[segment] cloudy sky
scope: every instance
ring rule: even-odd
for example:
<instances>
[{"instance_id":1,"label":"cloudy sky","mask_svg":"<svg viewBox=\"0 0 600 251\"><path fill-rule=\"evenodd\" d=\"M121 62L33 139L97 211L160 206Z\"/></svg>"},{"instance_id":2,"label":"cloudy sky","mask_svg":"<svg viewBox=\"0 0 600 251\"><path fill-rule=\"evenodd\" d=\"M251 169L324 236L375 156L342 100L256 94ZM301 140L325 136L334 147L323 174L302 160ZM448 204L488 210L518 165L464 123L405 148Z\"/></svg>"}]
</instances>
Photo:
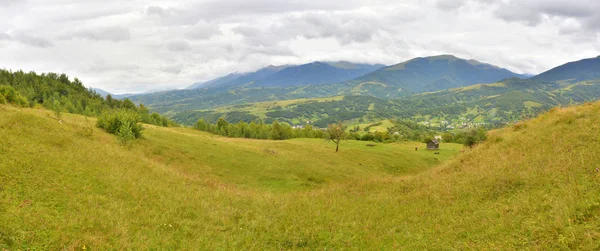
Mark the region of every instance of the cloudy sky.
<instances>
[{"instance_id":1,"label":"cloudy sky","mask_svg":"<svg viewBox=\"0 0 600 251\"><path fill-rule=\"evenodd\" d=\"M247 72L269 65L298 64L316 61L346 60L356 62L394 64L416 57L449 54L494 64L519 73L539 73L566 62L600 55L600 0L363 0L209 0L187 1L88 0L0 0L0 68L29 71L65 73L72 77L78 77L85 85L101 88L114 93L139 92L151 89L182 88L195 82L204 81L232 72Z\"/></svg>"}]
</instances>

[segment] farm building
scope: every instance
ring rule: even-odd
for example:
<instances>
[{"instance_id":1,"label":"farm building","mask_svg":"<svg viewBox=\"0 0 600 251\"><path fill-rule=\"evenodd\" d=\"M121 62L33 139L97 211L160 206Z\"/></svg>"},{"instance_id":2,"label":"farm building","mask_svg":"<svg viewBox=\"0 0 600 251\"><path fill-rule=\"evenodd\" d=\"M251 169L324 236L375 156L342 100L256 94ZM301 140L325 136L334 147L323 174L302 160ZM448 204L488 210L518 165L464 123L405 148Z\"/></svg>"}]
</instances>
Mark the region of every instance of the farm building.
<instances>
[{"instance_id":1,"label":"farm building","mask_svg":"<svg viewBox=\"0 0 600 251\"><path fill-rule=\"evenodd\" d=\"M427 143L427 149L430 150L438 150L439 148L439 140L437 139L433 139Z\"/></svg>"}]
</instances>

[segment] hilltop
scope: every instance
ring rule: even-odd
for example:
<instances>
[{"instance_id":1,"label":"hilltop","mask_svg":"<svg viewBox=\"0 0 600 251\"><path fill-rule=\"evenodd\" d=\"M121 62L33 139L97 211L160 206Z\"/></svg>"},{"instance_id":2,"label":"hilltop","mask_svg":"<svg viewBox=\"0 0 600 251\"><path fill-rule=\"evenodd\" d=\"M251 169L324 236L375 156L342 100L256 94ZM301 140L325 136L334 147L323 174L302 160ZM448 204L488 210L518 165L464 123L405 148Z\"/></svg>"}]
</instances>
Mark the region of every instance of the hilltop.
<instances>
[{"instance_id":1,"label":"hilltop","mask_svg":"<svg viewBox=\"0 0 600 251\"><path fill-rule=\"evenodd\" d=\"M531 80L554 82L560 81L565 82L572 83L590 80L595 80L600 79L600 55L599 57L584 59L579 61L573 62L568 63L549 70L531 78Z\"/></svg>"},{"instance_id":2,"label":"hilltop","mask_svg":"<svg viewBox=\"0 0 600 251\"><path fill-rule=\"evenodd\" d=\"M413 144L378 145L372 148L350 141L344 142L339 156L325 142L316 140L296 140L277 142L221 138L184 128L166 128L147 126L144 138L136 142L131 150L121 148L112 136L95 129L92 137L81 133L87 122L82 116L65 114L64 124L59 124L44 110L20 109L0 105L0 140L0 171L0 247L32 249L78 248L107 249L134 248L188 249L193 248L211 249L368 248L385 249L396 248L421 249L425 248L554 249L598 249L600 241L600 199L600 173L596 164L600 158L595 149L599 148L600 102L576 107L554 109L538 118L513 127L490 133L488 142L444 164L438 156L425 151L414 153ZM448 145L440 157L449 158L457 148Z\"/></svg>"},{"instance_id":3,"label":"hilltop","mask_svg":"<svg viewBox=\"0 0 600 251\"><path fill-rule=\"evenodd\" d=\"M370 95L380 97L397 97L404 96L408 94L443 90L453 88L485 83L492 83L509 78L526 78L524 76L499 67L474 60L467 60L456 57L452 55L439 55L441 56L423 57L416 58L408 61L384 68L356 79L350 83L355 86L351 93L357 95Z\"/></svg>"},{"instance_id":4,"label":"hilltop","mask_svg":"<svg viewBox=\"0 0 600 251\"><path fill-rule=\"evenodd\" d=\"M288 67L254 84L254 86L261 87L284 87L299 86L314 85L333 84L353 79L381 68L383 65L356 64L348 62L314 62L312 63L298 66Z\"/></svg>"}]
</instances>

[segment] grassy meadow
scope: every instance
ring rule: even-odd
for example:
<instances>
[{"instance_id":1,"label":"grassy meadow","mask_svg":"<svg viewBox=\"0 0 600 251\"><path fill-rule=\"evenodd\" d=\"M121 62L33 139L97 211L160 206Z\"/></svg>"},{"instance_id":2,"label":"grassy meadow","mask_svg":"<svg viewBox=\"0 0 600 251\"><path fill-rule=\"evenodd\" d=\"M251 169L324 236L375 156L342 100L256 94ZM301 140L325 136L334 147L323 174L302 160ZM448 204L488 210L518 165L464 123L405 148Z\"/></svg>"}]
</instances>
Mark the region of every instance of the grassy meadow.
<instances>
[{"instance_id":1,"label":"grassy meadow","mask_svg":"<svg viewBox=\"0 0 600 251\"><path fill-rule=\"evenodd\" d=\"M61 125L50 111L0 106L0 249L16 250L165 249L203 250L360 249L600 249L600 102L581 106L553 110L538 118L513 127L491 132L487 143L461 154L461 145L443 144L440 156L424 150L414 151L414 147L423 143L379 144L370 148L367 142L343 141L338 154L334 153L334 145L318 139L299 139L283 141L265 141L224 138L185 128L166 128L147 126L142 139L136 141L130 149L120 146L115 138L94 127L95 121L76 115L65 114Z\"/></svg>"}]
</instances>

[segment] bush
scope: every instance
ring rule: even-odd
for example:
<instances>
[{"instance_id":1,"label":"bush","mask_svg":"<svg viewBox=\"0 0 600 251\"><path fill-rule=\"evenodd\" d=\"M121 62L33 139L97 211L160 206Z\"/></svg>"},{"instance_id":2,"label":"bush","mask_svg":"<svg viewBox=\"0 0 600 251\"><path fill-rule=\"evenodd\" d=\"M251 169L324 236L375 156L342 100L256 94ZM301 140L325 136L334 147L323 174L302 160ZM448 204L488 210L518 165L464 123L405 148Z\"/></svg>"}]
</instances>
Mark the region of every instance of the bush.
<instances>
[{"instance_id":1,"label":"bush","mask_svg":"<svg viewBox=\"0 0 600 251\"><path fill-rule=\"evenodd\" d=\"M112 134L119 136L131 133L133 136L133 138L140 138L143 128L140 123L141 119L139 114L133 111L127 110L120 110L102 114L98 119L97 127L101 128ZM129 130L129 133L124 131Z\"/></svg>"},{"instance_id":2,"label":"bush","mask_svg":"<svg viewBox=\"0 0 600 251\"><path fill-rule=\"evenodd\" d=\"M131 141L135 139L136 138L133 132L130 122L124 122L119 128L119 129L116 134L118 138L120 143L125 146L130 146Z\"/></svg>"},{"instance_id":3,"label":"bush","mask_svg":"<svg viewBox=\"0 0 600 251\"><path fill-rule=\"evenodd\" d=\"M5 85L0 85L0 103L3 104L10 103L19 106L25 107L29 105L29 104L28 100L24 97L17 91L11 86Z\"/></svg>"}]
</instances>

